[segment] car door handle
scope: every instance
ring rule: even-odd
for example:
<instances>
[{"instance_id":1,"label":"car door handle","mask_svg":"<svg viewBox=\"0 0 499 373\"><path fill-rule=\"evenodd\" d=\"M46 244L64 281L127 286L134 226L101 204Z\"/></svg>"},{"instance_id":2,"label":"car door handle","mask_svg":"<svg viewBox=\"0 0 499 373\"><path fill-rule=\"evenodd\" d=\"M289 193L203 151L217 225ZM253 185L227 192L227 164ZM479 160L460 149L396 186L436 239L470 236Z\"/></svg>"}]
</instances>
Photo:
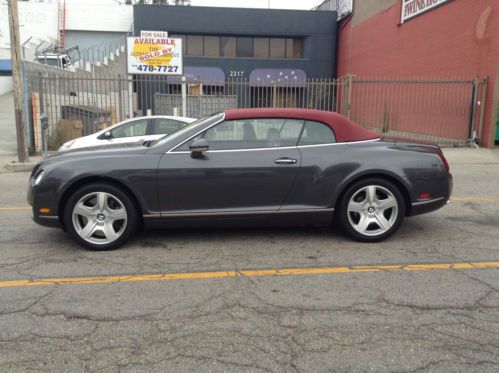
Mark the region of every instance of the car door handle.
<instances>
[{"instance_id":1,"label":"car door handle","mask_svg":"<svg viewBox=\"0 0 499 373\"><path fill-rule=\"evenodd\" d=\"M274 163L279 164L296 164L297 162L297 160L296 159L288 158L279 158L275 160Z\"/></svg>"}]
</instances>

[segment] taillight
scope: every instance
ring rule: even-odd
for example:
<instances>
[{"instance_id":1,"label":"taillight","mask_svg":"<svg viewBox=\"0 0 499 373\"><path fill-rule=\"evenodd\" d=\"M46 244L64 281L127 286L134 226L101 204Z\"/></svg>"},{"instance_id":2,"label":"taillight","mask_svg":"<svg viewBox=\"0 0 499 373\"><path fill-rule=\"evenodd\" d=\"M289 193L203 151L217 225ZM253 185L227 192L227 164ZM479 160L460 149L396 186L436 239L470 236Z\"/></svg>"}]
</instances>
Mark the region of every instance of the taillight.
<instances>
[{"instance_id":1,"label":"taillight","mask_svg":"<svg viewBox=\"0 0 499 373\"><path fill-rule=\"evenodd\" d=\"M450 168L448 163L440 147L438 150L438 154L443 163L445 168L446 168L447 172L449 172Z\"/></svg>"}]
</instances>

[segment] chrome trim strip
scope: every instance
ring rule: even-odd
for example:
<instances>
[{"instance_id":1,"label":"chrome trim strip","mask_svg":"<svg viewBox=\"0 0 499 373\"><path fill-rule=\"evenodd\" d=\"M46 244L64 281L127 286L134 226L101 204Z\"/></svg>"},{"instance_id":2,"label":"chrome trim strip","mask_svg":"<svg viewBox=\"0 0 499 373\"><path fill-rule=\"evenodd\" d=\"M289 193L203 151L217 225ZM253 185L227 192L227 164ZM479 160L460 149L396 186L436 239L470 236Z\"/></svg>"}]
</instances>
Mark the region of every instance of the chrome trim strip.
<instances>
[{"instance_id":1,"label":"chrome trim strip","mask_svg":"<svg viewBox=\"0 0 499 373\"><path fill-rule=\"evenodd\" d=\"M440 201L444 199L444 197L440 197L438 198L437 198L429 200L417 202L412 203L412 206L417 206L424 205Z\"/></svg>"},{"instance_id":2,"label":"chrome trim strip","mask_svg":"<svg viewBox=\"0 0 499 373\"><path fill-rule=\"evenodd\" d=\"M324 209L296 209L282 210L278 210L273 213L277 213L280 214L285 213L303 213L324 212L333 212L334 210L334 208L326 208Z\"/></svg>"},{"instance_id":3,"label":"chrome trim strip","mask_svg":"<svg viewBox=\"0 0 499 373\"><path fill-rule=\"evenodd\" d=\"M203 153L211 153L232 152L253 151L278 150L285 149L295 149L298 147L294 146L289 146L291 147L282 147L262 148L258 148L238 149L216 150L209 150ZM176 151L178 152L174 152L174 154L190 154L190 152L188 151Z\"/></svg>"},{"instance_id":4,"label":"chrome trim strip","mask_svg":"<svg viewBox=\"0 0 499 373\"><path fill-rule=\"evenodd\" d=\"M317 147L327 146L342 145L344 145L357 144L371 142L379 141L382 139L380 138L375 138L377 139L363 140L359 141L341 142L326 144L303 145L299 145L296 147L300 148Z\"/></svg>"},{"instance_id":5,"label":"chrome trim strip","mask_svg":"<svg viewBox=\"0 0 499 373\"><path fill-rule=\"evenodd\" d=\"M381 140L381 137L376 139L366 140L350 142L343 142L327 144L304 145L294 146L279 147L265 148L256 148L238 149L216 150L209 150L204 153L207 153L235 152L252 151L278 150L287 149L296 149L314 147L320 147L342 145L358 144L361 143L372 142ZM190 154L190 151L177 151L171 153L178 154ZM178 145L177 147L182 145L182 144ZM190 140L186 140L185 142Z\"/></svg>"},{"instance_id":6,"label":"chrome trim strip","mask_svg":"<svg viewBox=\"0 0 499 373\"><path fill-rule=\"evenodd\" d=\"M303 213L326 212L333 212L335 208L328 208L326 209L307 209L273 210L251 211L241 211L219 212L214 212L174 213L162 213L161 216L162 218L169 217L193 217L216 216L222 216L245 215L255 215L274 214L297 213Z\"/></svg>"},{"instance_id":7,"label":"chrome trim strip","mask_svg":"<svg viewBox=\"0 0 499 373\"><path fill-rule=\"evenodd\" d=\"M156 213L154 214L143 214L142 217L146 219L153 218L157 218L161 217L161 214L160 213Z\"/></svg>"},{"instance_id":8,"label":"chrome trim strip","mask_svg":"<svg viewBox=\"0 0 499 373\"><path fill-rule=\"evenodd\" d=\"M174 150L198 135L204 131L209 129L214 126L224 121L226 116L225 112L222 112L223 114L222 118L218 121L208 127L201 130L196 133L181 143L175 146L171 149L166 152L166 153L170 153L175 151ZM176 153L191 153L188 151L178 151L180 152L175 152Z\"/></svg>"},{"instance_id":9,"label":"chrome trim strip","mask_svg":"<svg viewBox=\"0 0 499 373\"><path fill-rule=\"evenodd\" d=\"M51 219L59 219L59 217L57 216L45 216L39 215L38 218Z\"/></svg>"}]
</instances>

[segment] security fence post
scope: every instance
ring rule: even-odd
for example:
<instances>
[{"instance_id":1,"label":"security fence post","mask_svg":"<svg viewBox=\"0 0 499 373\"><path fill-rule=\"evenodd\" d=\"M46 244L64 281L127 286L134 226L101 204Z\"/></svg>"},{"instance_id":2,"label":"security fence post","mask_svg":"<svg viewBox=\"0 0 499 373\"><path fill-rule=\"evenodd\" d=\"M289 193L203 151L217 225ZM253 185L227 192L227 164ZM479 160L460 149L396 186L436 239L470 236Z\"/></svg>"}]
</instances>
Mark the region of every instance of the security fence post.
<instances>
[{"instance_id":1,"label":"security fence post","mask_svg":"<svg viewBox=\"0 0 499 373\"><path fill-rule=\"evenodd\" d=\"M182 101L182 115L183 117L187 117L187 88L186 77L183 75L181 79L182 81L181 87Z\"/></svg>"},{"instance_id":2,"label":"security fence post","mask_svg":"<svg viewBox=\"0 0 499 373\"><path fill-rule=\"evenodd\" d=\"M351 104L352 90L353 78L353 74L348 74L347 77L347 103L346 107L347 111L346 115L348 119L349 118L351 117Z\"/></svg>"},{"instance_id":3,"label":"security fence post","mask_svg":"<svg viewBox=\"0 0 499 373\"><path fill-rule=\"evenodd\" d=\"M123 121L125 117L124 108L123 87L123 80L122 82L123 76L120 74L118 74L118 104L119 108L118 111L117 122L119 122Z\"/></svg>"},{"instance_id":4,"label":"security fence post","mask_svg":"<svg viewBox=\"0 0 499 373\"><path fill-rule=\"evenodd\" d=\"M480 142L483 134L482 133L483 125L485 116L485 112L487 97L488 76L484 76L483 80L481 84L482 85L481 100L481 104L479 121L478 132L478 140L477 138L478 143ZM485 140L488 141L488 139Z\"/></svg>"},{"instance_id":5,"label":"security fence post","mask_svg":"<svg viewBox=\"0 0 499 373\"><path fill-rule=\"evenodd\" d=\"M42 152L43 150L45 156L48 156L48 130L47 132L48 126L48 118L46 114L42 113L40 117L41 124L42 140Z\"/></svg>"},{"instance_id":6,"label":"security fence post","mask_svg":"<svg viewBox=\"0 0 499 373\"><path fill-rule=\"evenodd\" d=\"M475 121L476 114L477 94L478 79L479 78L475 77L472 82L472 89L470 107L470 118L469 122L468 141L468 146L473 146L476 144L476 140Z\"/></svg>"}]
</instances>

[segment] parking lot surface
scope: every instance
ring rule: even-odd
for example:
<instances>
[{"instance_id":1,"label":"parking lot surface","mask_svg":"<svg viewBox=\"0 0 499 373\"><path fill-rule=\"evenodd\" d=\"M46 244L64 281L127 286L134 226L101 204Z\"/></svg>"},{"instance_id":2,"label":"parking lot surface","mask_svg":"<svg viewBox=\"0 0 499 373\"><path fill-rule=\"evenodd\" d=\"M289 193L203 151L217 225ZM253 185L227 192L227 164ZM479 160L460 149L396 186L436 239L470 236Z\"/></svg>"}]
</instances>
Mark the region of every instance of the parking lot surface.
<instances>
[{"instance_id":1,"label":"parking lot surface","mask_svg":"<svg viewBox=\"0 0 499 373\"><path fill-rule=\"evenodd\" d=\"M499 152L467 149L446 150L454 177L453 203L436 212L406 219L400 231L388 241L376 244L354 243L331 227L311 228L197 229L141 232L131 243L114 252L89 252L80 248L61 230L41 227L33 224L25 198L28 173L0 173L0 371L82 372L87 371L117 372L236 371L240 372L447 371L498 372L499 365Z\"/></svg>"}]
</instances>

